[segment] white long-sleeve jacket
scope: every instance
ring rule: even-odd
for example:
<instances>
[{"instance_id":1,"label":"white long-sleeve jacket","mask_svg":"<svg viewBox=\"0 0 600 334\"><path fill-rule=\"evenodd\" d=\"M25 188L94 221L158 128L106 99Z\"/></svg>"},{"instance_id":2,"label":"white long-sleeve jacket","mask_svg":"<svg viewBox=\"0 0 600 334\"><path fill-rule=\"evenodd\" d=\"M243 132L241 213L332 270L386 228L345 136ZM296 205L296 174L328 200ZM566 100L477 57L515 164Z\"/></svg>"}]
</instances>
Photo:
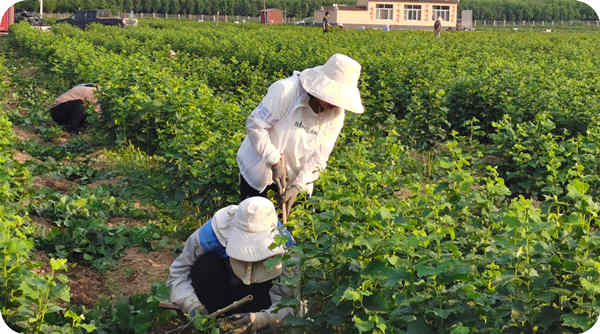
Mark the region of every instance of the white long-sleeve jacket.
<instances>
[{"instance_id":1,"label":"white long-sleeve jacket","mask_svg":"<svg viewBox=\"0 0 600 334\"><path fill-rule=\"evenodd\" d=\"M343 125L345 114L344 110L340 108L335 108L318 114L313 112L308 103L309 99L307 92L303 89L299 79L299 72L294 72L292 76L278 81L270 86L266 95L256 109L252 111L247 120L247 134L237 154L237 161L242 177L255 189L262 192L266 187L272 183L272 174L271 167L278 162L282 154L286 162L288 184L298 186L301 190L312 194L313 182L318 179L320 171L325 169L329 158Z\"/></svg>"}]
</instances>

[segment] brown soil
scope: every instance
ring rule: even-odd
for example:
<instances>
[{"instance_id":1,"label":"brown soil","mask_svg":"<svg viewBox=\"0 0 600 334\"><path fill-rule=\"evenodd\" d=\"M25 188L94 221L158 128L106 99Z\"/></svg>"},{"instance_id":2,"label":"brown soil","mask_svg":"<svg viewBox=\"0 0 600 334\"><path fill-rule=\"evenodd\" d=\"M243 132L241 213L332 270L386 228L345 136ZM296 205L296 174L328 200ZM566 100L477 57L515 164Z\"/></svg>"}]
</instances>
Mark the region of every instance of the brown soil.
<instances>
[{"instance_id":1,"label":"brown soil","mask_svg":"<svg viewBox=\"0 0 600 334\"><path fill-rule=\"evenodd\" d=\"M35 176L33 179L33 187L38 188L48 187L56 191L63 192L68 192L74 188L78 185L76 183L63 179Z\"/></svg>"},{"instance_id":2,"label":"brown soil","mask_svg":"<svg viewBox=\"0 0 600 334\"><path fill-rule=\"evenodd\" d=\"M149 204L145 204L138 200L136 200L133 205L133 207L137 209L142 209L151 212L158 212L159 210L154 206Z\"/></svg>"},{"instance_id":3,"label":"brown soil","mask_svg":"<svg viewBox=\"0 0 600 334\"><path fill-rule=\"evenodd\" d=\"M413 195L413 192L411 190L404 188L394 192L394 195L399 199L403 200L408 198Z\"/></svg>"},{"instance_id":4,"label":"brown soil","mask_svg":"<svg viewBox=\"0 0 600 334\"><path fill-rule=\"evenodd\" d=\"M69 282L71 295L71 304L81 304L89 306L93 305L99 297L107 292L106 283L102 275L83 265L75 263L71 263L69 266L69 271L66 275L70 278Z\"/></svg>"},{"instance_id":5,"label":"brown soil","mask_svg":"<svg viewBox=\"0 0 600 334\"><path fill-rule=\"evenodd\" d=\"M56 227L55 225L45 218L39 216L33 215L30 216L30 217L32 224L38 227L42 235L46 235L50 230Z\"/></svg>"},{"instance_id":6,"label":"brown soil","mask_svg":"<svg viewBox=\"0 0 600 334\"><path fill-rule=\"evenodd\" d=\"M130 227L137 226L142 226L146 225L146 223L142 221L124 217L114 217L109 220L106 223L108 227L113 228L111 227L124 226Z\"/></svg>"},{"instance_id":7,"label":"brown soil","mask_svg":"<svg viewBox=\"0 0 600 334\"><path fill-rule=\"evenodd\" d=\"M38 267L31 269L35 272L39 274L49 274L51 271L51 269L48 256L44 253L40 251L33 251L31 258L34 261L38 261L42 263L42 267Z\"/></svg>"},{"instance_id":8,"label":"brown soil","mask_svg":"<svg viewBox=\"0 0 600 334\"><path fill-rule=\"evenodd\" d=\"M68 271L64 274L68 275L71 297L71 304L77 304L91 306L101 297L113 299L123 296L127 297L139 294L151 292L151 287L153 283L166 281L168 274L168 268L176 256L169 250L163 250L146 253L136 247L125 249L125 256L121 258L117 266L114 270L101 273L96 272L86 265L68 262ZM33 269L37 274L50 274L49 258L43 252L35 251L32 257L33 260L42 262L43 266Z\"/></svg>"},{"instance_id":9,"label":"brown soil","mask_svg":"<svg viewBox=\"0 0 600 334\"><path fill-rule=\"evenodd\" d=\"M54 144L61 145L65 144L72 136L72 134L66 131L63 131L63 134L59 137L52 141Z\"/></svg>"},{"instance_id":10,"label":"brown soil","mask_svg":"<svg viewBox=\"0 0 600 334\"><path fill-rule=\"evenodd\" d=\"M23 164L24 163L28 161L34 161L39 163L41 161L38 159L33 157L29 154L25 152L16 150L13 150L13 159L18 162Z\"/></svg>"},{"instance_id":11,"label":"brown soil","mask_svg":"<svg viewBox=\"0 0 600 334\"><path fill-rule=\"evenodd\" d=\"M38 135L31 131L16 127L13 128L15 134L20 141L23 141L32 140L39 143L43 141L41 139Z\"/></svg>"},{"instance_id":12,"label":"brown soil","mask_svg":"<svg viewBox=\"0 0 600 334\"><path fill-rule=\"evenodd\" d=\"M123 177L122 176L119 176L109 179L100 180L89 184L88 186L92 188L96 188L101 185L108 185L113 186L121 184L122 182Z\"/></svg>"},{"instance_id":13,"label":"brown soil","mask_svg":"<svg viewBox=\"0 0 600 334\"><path fill-rule=\"evenodd\" d=\"M168 269L175 257L174 253L167 249L145 253L137 247L125 249L126 255L120 259L119 263L114 271L107 274L107 286L109 289L111 299L120 296L130 296L143 293L149 293L153 283L166 281L168 274Z\"/></svg>"},{"instance_id":14,"label":"brown soil","mask_svg":"<svg viewBox=\"0 0 600 334\"><path fill-rule=\"evenodd\" d=\"M24 66L19 72L21 75L22 76L29 78L35 78L37 73L37 68L33 66Z\"/></svg>"},{"instance_id":15,"label":"brown soil","mask_svg":"<svg viewBox=\"0 0 600 334\"><path fill-rule=\"evenodd\" d=\"M505 162L505 161L504 157L493 155L487 155L481 160L487 164L493 165L497 165L501 163Z\"/></svg>"},{"instance_id":16,"label":"brown soil","mask_svg":"<svg viewBox=\"0 0 600 334\"><path fill-rule=\"evenodd\" d=\"M69 283L71 299L71 304L82 304L88 306L93 305L98 298L106 291L103 277L85 265L75 263L67 262L68 271L65 273L69 279ZM47 255L40 251L35 251L32 257L33 260L42 262L43 266L32 269L39 274L49 274L51 271L50 261Z\"/></svg>"},{"instance_id":17,"label":"brown soil","mask_svg":"<svg viewBox=\"0 0 600 334\"><path fill-rule=\"evenodd\" d=\"M110 167L110 163L109 163L108 159L104 153L104 150L99 150L89 154L86 158L92 159L92 163L89 165L95 170L101 170Z\"/></svg>"}]
</instances>

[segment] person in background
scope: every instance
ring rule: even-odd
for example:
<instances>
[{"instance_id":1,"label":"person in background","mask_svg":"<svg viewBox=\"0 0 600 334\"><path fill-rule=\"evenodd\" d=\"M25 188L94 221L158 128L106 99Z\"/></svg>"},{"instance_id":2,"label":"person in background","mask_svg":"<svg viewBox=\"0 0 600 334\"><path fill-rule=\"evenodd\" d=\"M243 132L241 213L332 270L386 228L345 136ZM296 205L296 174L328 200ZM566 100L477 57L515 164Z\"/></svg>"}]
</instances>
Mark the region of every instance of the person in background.
<instances>
[{"instance_id":1,"label":"person in background","mask_svg":"<svg viewBox=\"0 0 600 334\"><path fill-rule=\"evenodd\" d=\"M208 314L224 307L248 295L254 295L252 301L239 307L224 321L234 328L227 331L236 334L253 332L268 327L277 328L285 317L293 312L292 307L275 309L282 297L295 297L298 293L292 288L279 284L278 278L282 275L290 276L294 272L285 268L281 262L276 262L272 267L265 264L267 260L284 253L286 248L293 246L294 242L290 233L280 226L274 206L271 201L263 197L253 197L243 201L237 205L231 205L217 211L214 216L188 237L182 252L170 266L167 284L170 290L170 300L189 316L193 317L199 313ZM270 248L278 234L287 238L287 245Z\"/></svg>"},{"instance_id":2,"label":"person in background","mask_svg":"<svg viewBox=\"0 0 600 334\"><path fill-rule=\"evenodd\" d=\"M318 179L320 171L324 170L344 122L345 110L360 114L364 112L358 85L361 68L359 63L344 54L333 54L325 64L307 69L301 72L294 71L291 77L279 80L269 87L266 95L261 102L250 114L246 123L246 136L237 153L237 161L240 173L240 191L242 199L254 196L265 196L269 189L278 190L275 185L286 185L283 200L287 207L288 213L300 192L312 193L314 181Z\"/></svg>"},{"instance_id":3,"label":"person in background","mask_svg":"<svg viewBox=\"0 0 600 334\"><path fill-rule=\"evenodd\" d=\"M441 16L438 16L434 24L434 35L437 37L439 37L441 33L442 27L442 20Z\"/></svg>"},{"instance_id":4,"label":"person in background","mask_svg":"<svg viewBox=\"0 0 600 334\"><path fill-rule=\"evenodd\" d=\"M323 33L324 33L328 32L329 24L329 15L328 11L326 11L323 18L322 23L322 27Z\"/></svg>"},{"instance_id":5,"label":"person in background","mask_svg":"<svg viewBox=\"0 0 600 334\"><path fill-rule=\"evenodd\" d=\"M84 124L87 116L86 109L89 104L94 105L94 109L97 113L102 111L95 96L95 93L98 87L95 83L90 83L77 85L58 97L50 106L50 113L54 121L63 126L69 131L77 133Z\"/></svg>"}]
</instances>

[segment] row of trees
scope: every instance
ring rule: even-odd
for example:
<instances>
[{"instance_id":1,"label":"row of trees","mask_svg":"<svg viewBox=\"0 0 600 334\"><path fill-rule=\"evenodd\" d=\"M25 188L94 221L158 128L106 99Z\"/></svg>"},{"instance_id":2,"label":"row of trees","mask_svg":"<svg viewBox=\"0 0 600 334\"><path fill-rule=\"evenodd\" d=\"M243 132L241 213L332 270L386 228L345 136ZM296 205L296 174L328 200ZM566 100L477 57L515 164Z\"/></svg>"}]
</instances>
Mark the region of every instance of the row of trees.
<instances>
[{"instance_id":1,"label":"row of trees","mask_svg":"<svg viewBox=\"0 0 600 334\"><path fill-rule=\"evenodd\" d=\"M43 0L44 10L48 12L58 12L63 13L74 12L80 9L110 8L119 11L127 12L131 11L149 13L188 14L206 14L213 15L218 13L224 15L257 16L264 5L262 0ZM286 15L290 17L305 17L312 16L313 11L319 7L334 4L355 3L355 0L268 0L266 4L267 8L278 8L286 10ZM39 10L39 0L27 0L17 5L17 9Z\"/></svg>"},{"instance_id":2,"label":"row of trees","mask_svg":"<svg viewBox=\"0 0 600 334\"><path fill-rule=\"evenodd\" d=\"M535 21L584 20L597 20L598 18L592 8L587 5L575 0L461 0L459 3L459 9L472 9L474 19L483 20L501 20L505 19L511 21L531 20Z\"/></svg>"},{"instance_id":3,"label":"row of trees","mask_svg":"<svg viewBox=\"0 0 600 334\"><path fill-rule=\"evenodd\" d=\"M224 15L257 16L264 5L262 0L44 0L45 12L72 12L82 9L111 8L117 11L130 12L128 11L151 13L186 14L206 14L213 15L218 13ZM474 19L485 20L500 20L504 19L512 21L527 20L544 21L559 20L593 20L597 18L593 10L587 5L574 0L460 0L459 5L460 9L473 9ZM335 3L344 4L355 4L356 0L268 0L266 4L268 8L280 8L286 10L286 15L290 17L305 17L312 16L313 11L317 8ZM19 4L18 7L30 10L37 10L39 6L39 0L28 0Z\"/></svg>"}]
</instances>

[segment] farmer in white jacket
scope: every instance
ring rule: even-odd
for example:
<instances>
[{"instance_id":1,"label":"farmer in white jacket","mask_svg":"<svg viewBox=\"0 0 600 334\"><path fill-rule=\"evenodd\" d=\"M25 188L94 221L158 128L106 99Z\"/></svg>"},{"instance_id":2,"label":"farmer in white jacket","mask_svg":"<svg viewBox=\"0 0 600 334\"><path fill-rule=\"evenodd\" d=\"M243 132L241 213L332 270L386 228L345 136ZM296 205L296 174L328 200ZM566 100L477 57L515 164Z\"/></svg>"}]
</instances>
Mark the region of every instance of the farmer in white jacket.
<instances>
[{"instance_id":1,"label":"farmer in white jacket","mask_svg":"<svg viewBox=\"0 0 600 334\"><path fill-rule=\"evenodd\" d=\"M253 197L243 201L238 205L231 205L217 211L214 216L188 238L182 252L171 265L167 282L170 292L170 300L187 314L193 316L199 313L208 314L226 306L250 294L254 297L252 301L235 310L236 314L229 318L235 326L231 332L236 334L250 332L269 326L277 327L286 316L293 312L293 308L282 308L274 313L274 309L283 296L292 296L296 294L289 287L281 286L277 279L281 275L289 275L291 271L283 269L282 263L269 268L265 264L266 260L285 251L281 246L269 249L276 235L280 234L288 238L286 248L293 245L293 238L278 222L275 208L271 201L263 197Z\"/></svg>"},{"instance_id":2,"label":"farmer in white jacket","mask_svg":"<svg viewBox=\"0 0 600 334\"><path fill-rule=\"evenodd\" d=\"M320 171L325 169L328 160L344 122L345 110L360 114L364 112L359 91L357 87L361 69L360 64L346 55L334 54L325 64L299 72L295 71L292 76L278 81L270 86L266 95L256 109L252 111L247 120L247 134L237 154L237 161L240 172L240 190L242 199L254 196L264 196L269 188L277 191L274 185L287 184L283 198L289 212L299 192L312 193L314 181L318 179ZM283 180L284 170L281 159L284 158L287 178Z\"/></svg>"}]
</instances>

